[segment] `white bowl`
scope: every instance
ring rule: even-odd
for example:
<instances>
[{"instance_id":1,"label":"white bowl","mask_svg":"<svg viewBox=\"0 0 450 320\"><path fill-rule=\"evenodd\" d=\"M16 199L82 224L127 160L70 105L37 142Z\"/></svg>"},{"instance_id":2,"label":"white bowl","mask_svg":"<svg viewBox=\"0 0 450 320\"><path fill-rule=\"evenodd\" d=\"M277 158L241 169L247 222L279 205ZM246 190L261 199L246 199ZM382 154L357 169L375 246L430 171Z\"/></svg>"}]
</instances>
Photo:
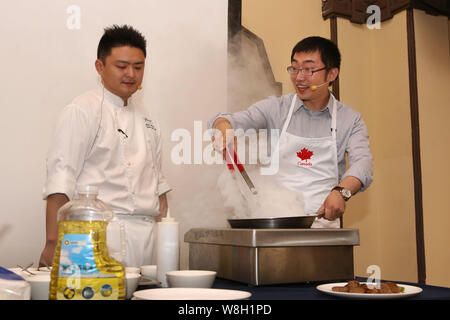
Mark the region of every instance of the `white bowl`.
<instances>
[{"instance_id":1,"label":"white bowl","mask_svg":"<svg viewBox=\"0 0 450 320\"><path fill-rule=\"evenodd\" d=\"M26 279L29 284L30 284L31 290L31 300L48 300L49 296L50 274L51 273L46 272L46 274L39 274L32 276L28 276Z\"/></svg>"},{"instance_id":2,"label":"white bowl","mask_svg":"<svg viewBox=\"0 0 450 320\"><path fill-rule=\"evenodd\" d=\"M48 267L39 267L38 270L42 272L46 272L50 273L52 269L52 266Z\"/></svg>"},{"instance_id":3,"label":"white bowl","mask_svg":"<svg viewBox=\"0 0 450 320\"><path fill-rule=\"evenodd\" d=\"M157 278L157 266L155 265L144 265L140 267L140 271L142 276L149 279L156 280Z\"/></svg>"},{"instance_id":4,"label":"white bowl","mask_svg":"<svg viewBox=\"0 0 450 320\"><path fill-rule=\"evenodd\" d=\"M8 268L8 270L12 271L26 280L28 279L26 278L32 277L35 275L41 275L41 274L45 275L46 274L50 274L50 272L46 271L40 271L35 268L30 268L26 269L28 270L34 274L34 275L33 275L28 272L24 271L20 268Z\"/></svg>"},{"instance_id":5,"label":"white bowl","mask_svg":"<svg viewBox=\"0 0 450 320\"><path fill-rule=\"evenodd\" d=\"M216 275L216 271L196 270L179 270L175 271L170 271L166 273L166 277L167 281L169 287L174 288L211 288L214 282Z\"/></svg>"},{"instance_id":6,"label":"white bowl","mask_svg":"<svg viewBox=\"0 0 450 320\"><path fill-rule=\"evenodd\" d=\"M126 299L131 299L138 286L139 280L141 276L140 274L136 273L126 273L125 278L126 276L125 286L126 284Z\"/></svg>"},{"instance_id":7,"label":"white bowl","mask_svg":"<svg viewBox=\"0 0 450 320\"><path fill-rule=\"evenodd\" d=\"M138 267L125 267L125 271L127 274L130 273L136 274L140 274L140 268Z\"/></svg>"}]
</instances>

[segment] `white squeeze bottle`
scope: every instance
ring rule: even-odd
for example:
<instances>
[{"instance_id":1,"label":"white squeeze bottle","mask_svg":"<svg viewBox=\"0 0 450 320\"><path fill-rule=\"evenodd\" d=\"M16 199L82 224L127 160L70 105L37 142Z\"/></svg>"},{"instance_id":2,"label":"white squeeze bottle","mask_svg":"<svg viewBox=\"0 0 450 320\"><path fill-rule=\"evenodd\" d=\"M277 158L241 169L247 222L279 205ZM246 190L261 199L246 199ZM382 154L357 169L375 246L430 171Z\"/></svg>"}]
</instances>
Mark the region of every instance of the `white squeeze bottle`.
<instances>
[{"instance_id":1,"label":"white squeeze bottle","mask_svg":"<svg viewBox=\"0 0 450 320\"><path fill-rule=\"evenodd\" d=\"M170 209L168 209L167 216L168 217L160 219L163 221L157 223L157 279L161 284L162 287L167 287L166 272L180 269L179 268L179 224L174 218L170 217Z\"/></svg>"}]
</instances>

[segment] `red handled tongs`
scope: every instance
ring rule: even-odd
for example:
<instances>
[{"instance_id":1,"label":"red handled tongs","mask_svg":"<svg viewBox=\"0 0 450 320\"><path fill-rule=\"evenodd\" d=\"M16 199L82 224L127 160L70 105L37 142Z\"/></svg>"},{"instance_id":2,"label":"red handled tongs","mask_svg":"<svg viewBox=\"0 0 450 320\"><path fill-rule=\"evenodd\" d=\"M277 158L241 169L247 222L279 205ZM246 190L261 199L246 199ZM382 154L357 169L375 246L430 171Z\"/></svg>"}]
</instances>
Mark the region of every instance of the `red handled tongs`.
<instances>
[{"instance_id":1,"label":"red handled tongs","mask_svg":"<svg viewBox=\"0 0 450 320\"><path fill-rule=\"evenodd\" d=\"M252 193L256 195L257 191L255 187L242 164L239 160L236 152L232 146L231 147L233 151L234 155L233 159L230 154L230 147L229 145L226 149L226 159L227 165L229 170L234 171L234 164L237 167L244 180Z\"/></svg>"}]
</instances>

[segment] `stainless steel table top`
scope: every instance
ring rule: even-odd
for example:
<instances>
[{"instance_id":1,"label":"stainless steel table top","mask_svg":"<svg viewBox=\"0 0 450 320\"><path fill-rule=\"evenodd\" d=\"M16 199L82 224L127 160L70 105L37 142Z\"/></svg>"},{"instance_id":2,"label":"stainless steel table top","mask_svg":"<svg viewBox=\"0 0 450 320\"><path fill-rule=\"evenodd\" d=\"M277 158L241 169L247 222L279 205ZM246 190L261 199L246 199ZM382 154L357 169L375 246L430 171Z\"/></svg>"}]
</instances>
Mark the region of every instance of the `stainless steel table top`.
<instances>
[{"instance_id":1,"label":"stainless steel table top","mask_svg":"<svg viewBox=\"0 0 450 320\"><path fill-rule=\"evenodd\" d=\"M221 228L217 229L209 228L193 228L186 233L184 237L184 241L190 243L200 243L209 244L228 245L252 247L274 247L297 246L326 246L349 245L360 245L358 229L241 229Z\"/></svg>"}]
</instances>

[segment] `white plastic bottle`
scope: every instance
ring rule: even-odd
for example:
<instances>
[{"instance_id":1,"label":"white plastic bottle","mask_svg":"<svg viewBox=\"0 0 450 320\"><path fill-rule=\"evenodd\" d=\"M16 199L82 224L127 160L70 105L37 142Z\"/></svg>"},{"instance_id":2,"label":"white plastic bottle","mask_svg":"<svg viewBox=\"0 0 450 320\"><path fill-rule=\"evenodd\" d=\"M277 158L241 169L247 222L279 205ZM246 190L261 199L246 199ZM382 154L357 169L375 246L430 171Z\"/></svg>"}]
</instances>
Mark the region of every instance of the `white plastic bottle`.
<instances>
[{"instance_id":1,"label":"white plastic bottle","mask_svg":"<svg viewBox=\"0 0 450 320\"><path fill-rule=\"evenodd\" d=\"M170 209L168 209L167 217L162 219L162 221L157 223L157 279L161 284L162 287L167 287L166 272L180 269L179 268L179 223L175 221L175 219L170 216Z\"/></svg>"}]
</instances>

